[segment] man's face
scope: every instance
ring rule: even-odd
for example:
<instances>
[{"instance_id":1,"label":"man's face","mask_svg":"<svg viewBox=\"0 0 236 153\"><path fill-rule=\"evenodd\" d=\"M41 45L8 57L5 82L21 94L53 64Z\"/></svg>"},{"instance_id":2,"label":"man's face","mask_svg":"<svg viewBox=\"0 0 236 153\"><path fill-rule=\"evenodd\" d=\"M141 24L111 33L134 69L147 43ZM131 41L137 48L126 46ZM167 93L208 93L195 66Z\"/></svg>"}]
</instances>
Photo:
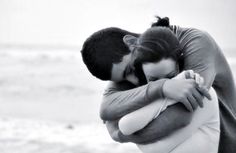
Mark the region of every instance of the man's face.
<instances>
[{"instance_id":1,"label":"man's face","mask_svg":"<svg viewBox=\"0 0 236 153\"><path fill-rule=\"evenodd\" d=\"M158 80L162 78L171 78L175 76L179 73L179 65L178 67L177 62L170 58L165 58L155 63L144 63L142 66L144 74L148 82L149 81L153 81Z\"/></svg>"},{"instance_id":2,"label":"man's face","mask_svg":"<svg viewBox=\"0 0 236 153\"><path fill-rule=\"evenodd\" d=\"M131 70L129 66L131 59L132 54L130 53L126 55L122 58L122 61L118 63L114 63L112 67L111 76L111 81L119 82L124 81L128 81L135 85L138 85L139 84L139 80L138 79L134 74L132 70Z\"/></svg>"}]
</instances>

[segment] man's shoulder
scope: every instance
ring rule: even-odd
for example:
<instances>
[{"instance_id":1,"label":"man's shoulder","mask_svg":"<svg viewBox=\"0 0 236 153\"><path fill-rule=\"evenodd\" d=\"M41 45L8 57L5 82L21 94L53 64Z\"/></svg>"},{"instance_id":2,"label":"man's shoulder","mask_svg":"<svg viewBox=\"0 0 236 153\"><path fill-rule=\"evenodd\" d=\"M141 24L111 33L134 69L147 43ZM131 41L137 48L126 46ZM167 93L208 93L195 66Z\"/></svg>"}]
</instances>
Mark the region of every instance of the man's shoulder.
<instances>
[{"instance_id":1,"label":"man's shoulder","mask_svg":"<svg viewBox=\"0 0 236 153\"><path fill-rule=\"evenodd\" d=\"M205 40L208 39L212 39L210 35L207 31L201 29L190 27L182 27L174 25L172 26L171 27L172 31L176 34L177 38L181 41L181 40L188 39L188 41L192 39L196 39L197 38Z\"/></svg>"}]
</instances>

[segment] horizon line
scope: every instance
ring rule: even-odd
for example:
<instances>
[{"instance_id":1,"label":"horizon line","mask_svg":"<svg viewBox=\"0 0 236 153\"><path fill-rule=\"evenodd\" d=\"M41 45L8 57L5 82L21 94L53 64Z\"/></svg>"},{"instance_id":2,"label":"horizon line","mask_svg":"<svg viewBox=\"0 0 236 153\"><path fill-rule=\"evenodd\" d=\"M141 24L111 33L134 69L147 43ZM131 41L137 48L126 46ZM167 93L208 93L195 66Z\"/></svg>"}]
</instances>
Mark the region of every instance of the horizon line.
<instances>
[{"instance_id":1,"label":"horizon line","mask_svg":"<svg viewBox=\"0 0 236 153\"><path fill-rule=\"evenodd\" d=\"M57 44L20 44L14 43L16 44L10 43L0 43L0 49L15 49L32 50L42 50L46 49L55 50L67 50L76 51L81 50L81 46L80 45L76 46L78 45L73 45Z\"/></svg>"}]
</instances>

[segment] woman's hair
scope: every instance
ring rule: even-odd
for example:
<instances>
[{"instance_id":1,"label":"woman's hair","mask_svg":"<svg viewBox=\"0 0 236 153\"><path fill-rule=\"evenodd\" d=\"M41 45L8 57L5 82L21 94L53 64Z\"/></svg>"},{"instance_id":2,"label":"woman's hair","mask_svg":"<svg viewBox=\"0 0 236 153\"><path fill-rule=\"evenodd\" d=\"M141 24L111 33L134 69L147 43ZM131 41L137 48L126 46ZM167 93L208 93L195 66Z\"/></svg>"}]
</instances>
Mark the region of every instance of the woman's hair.
<instances>
[{"instance_id":1,"label":"woman's hair","mask_svg":"<svg viewBox=\"0 0 236 153\"><path fill-rule=\"evenodd\" d=\"M171 58L176 61L180 58L181 52L179 44L179 41L173 32L171 31L169 23L169 18L166 17L161 19L162 18L157 17L158 21L152 24L152 27L147 30L142 34L140 36L138 39L137 44L133 52L133 61L132 61L135 68L136 74L144 85L145 81L145 77L142 68L142 64L152 62L157 62L165 58Z\"/></svg>"},{"instance_id":2,"label":"woman's hair","mask_svg":"<svg viewBox=\"0 0 236 153\"><path fill-rule=\"evenodd\" d=\"M169 18L167 17L162 18L158 16L156 16L157 20L156 22L152 23L151 27L155 27L159 26L166 27L170 27Z\"/></svg>"},{"instance_id":3,"label":"woman's hair","mask_svg":"<svg viewBox=\"0 0 236 153\"><path fill-rule=\"evenodd\" d=\"M179 59L181 53L178 39L170 29L166 27L154 27L150 28L146 31L138 38L137 45L135 48L134 53L135 55L134 64L138 63L153 62L157 62L164 58L171 58L176 61Z\"/></svg>"}]
</instances>

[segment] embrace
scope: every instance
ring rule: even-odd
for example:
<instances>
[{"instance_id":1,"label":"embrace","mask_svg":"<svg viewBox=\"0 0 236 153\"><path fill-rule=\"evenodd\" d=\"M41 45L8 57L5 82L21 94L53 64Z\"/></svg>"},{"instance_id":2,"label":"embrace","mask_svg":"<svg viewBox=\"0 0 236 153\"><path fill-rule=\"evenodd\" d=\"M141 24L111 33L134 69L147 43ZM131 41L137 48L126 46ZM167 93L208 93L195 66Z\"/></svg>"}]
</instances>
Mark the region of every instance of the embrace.
<instances>
[{"instance_id":1,"label":"embrace","mask_svg":"<svg viewBox=\"0 0 236 153\"><path fill-rule=\"evenodd\" d=\"M121 143L132 142L144 153L236 153L236 93L234 80L229 66L221 50L212 37L206 32L193 28L184 28L174 25L170 25L167 17L163 18L157 17L157 21L148 29L142 34L134 33L121 29L115 27L103 29L93 34L85 41L81 51L84 62L91 74L102 80L111 80L104 94L100 110L100 116L106 125L108 131L113 140Z\"/></svg>"}]
</instances>

